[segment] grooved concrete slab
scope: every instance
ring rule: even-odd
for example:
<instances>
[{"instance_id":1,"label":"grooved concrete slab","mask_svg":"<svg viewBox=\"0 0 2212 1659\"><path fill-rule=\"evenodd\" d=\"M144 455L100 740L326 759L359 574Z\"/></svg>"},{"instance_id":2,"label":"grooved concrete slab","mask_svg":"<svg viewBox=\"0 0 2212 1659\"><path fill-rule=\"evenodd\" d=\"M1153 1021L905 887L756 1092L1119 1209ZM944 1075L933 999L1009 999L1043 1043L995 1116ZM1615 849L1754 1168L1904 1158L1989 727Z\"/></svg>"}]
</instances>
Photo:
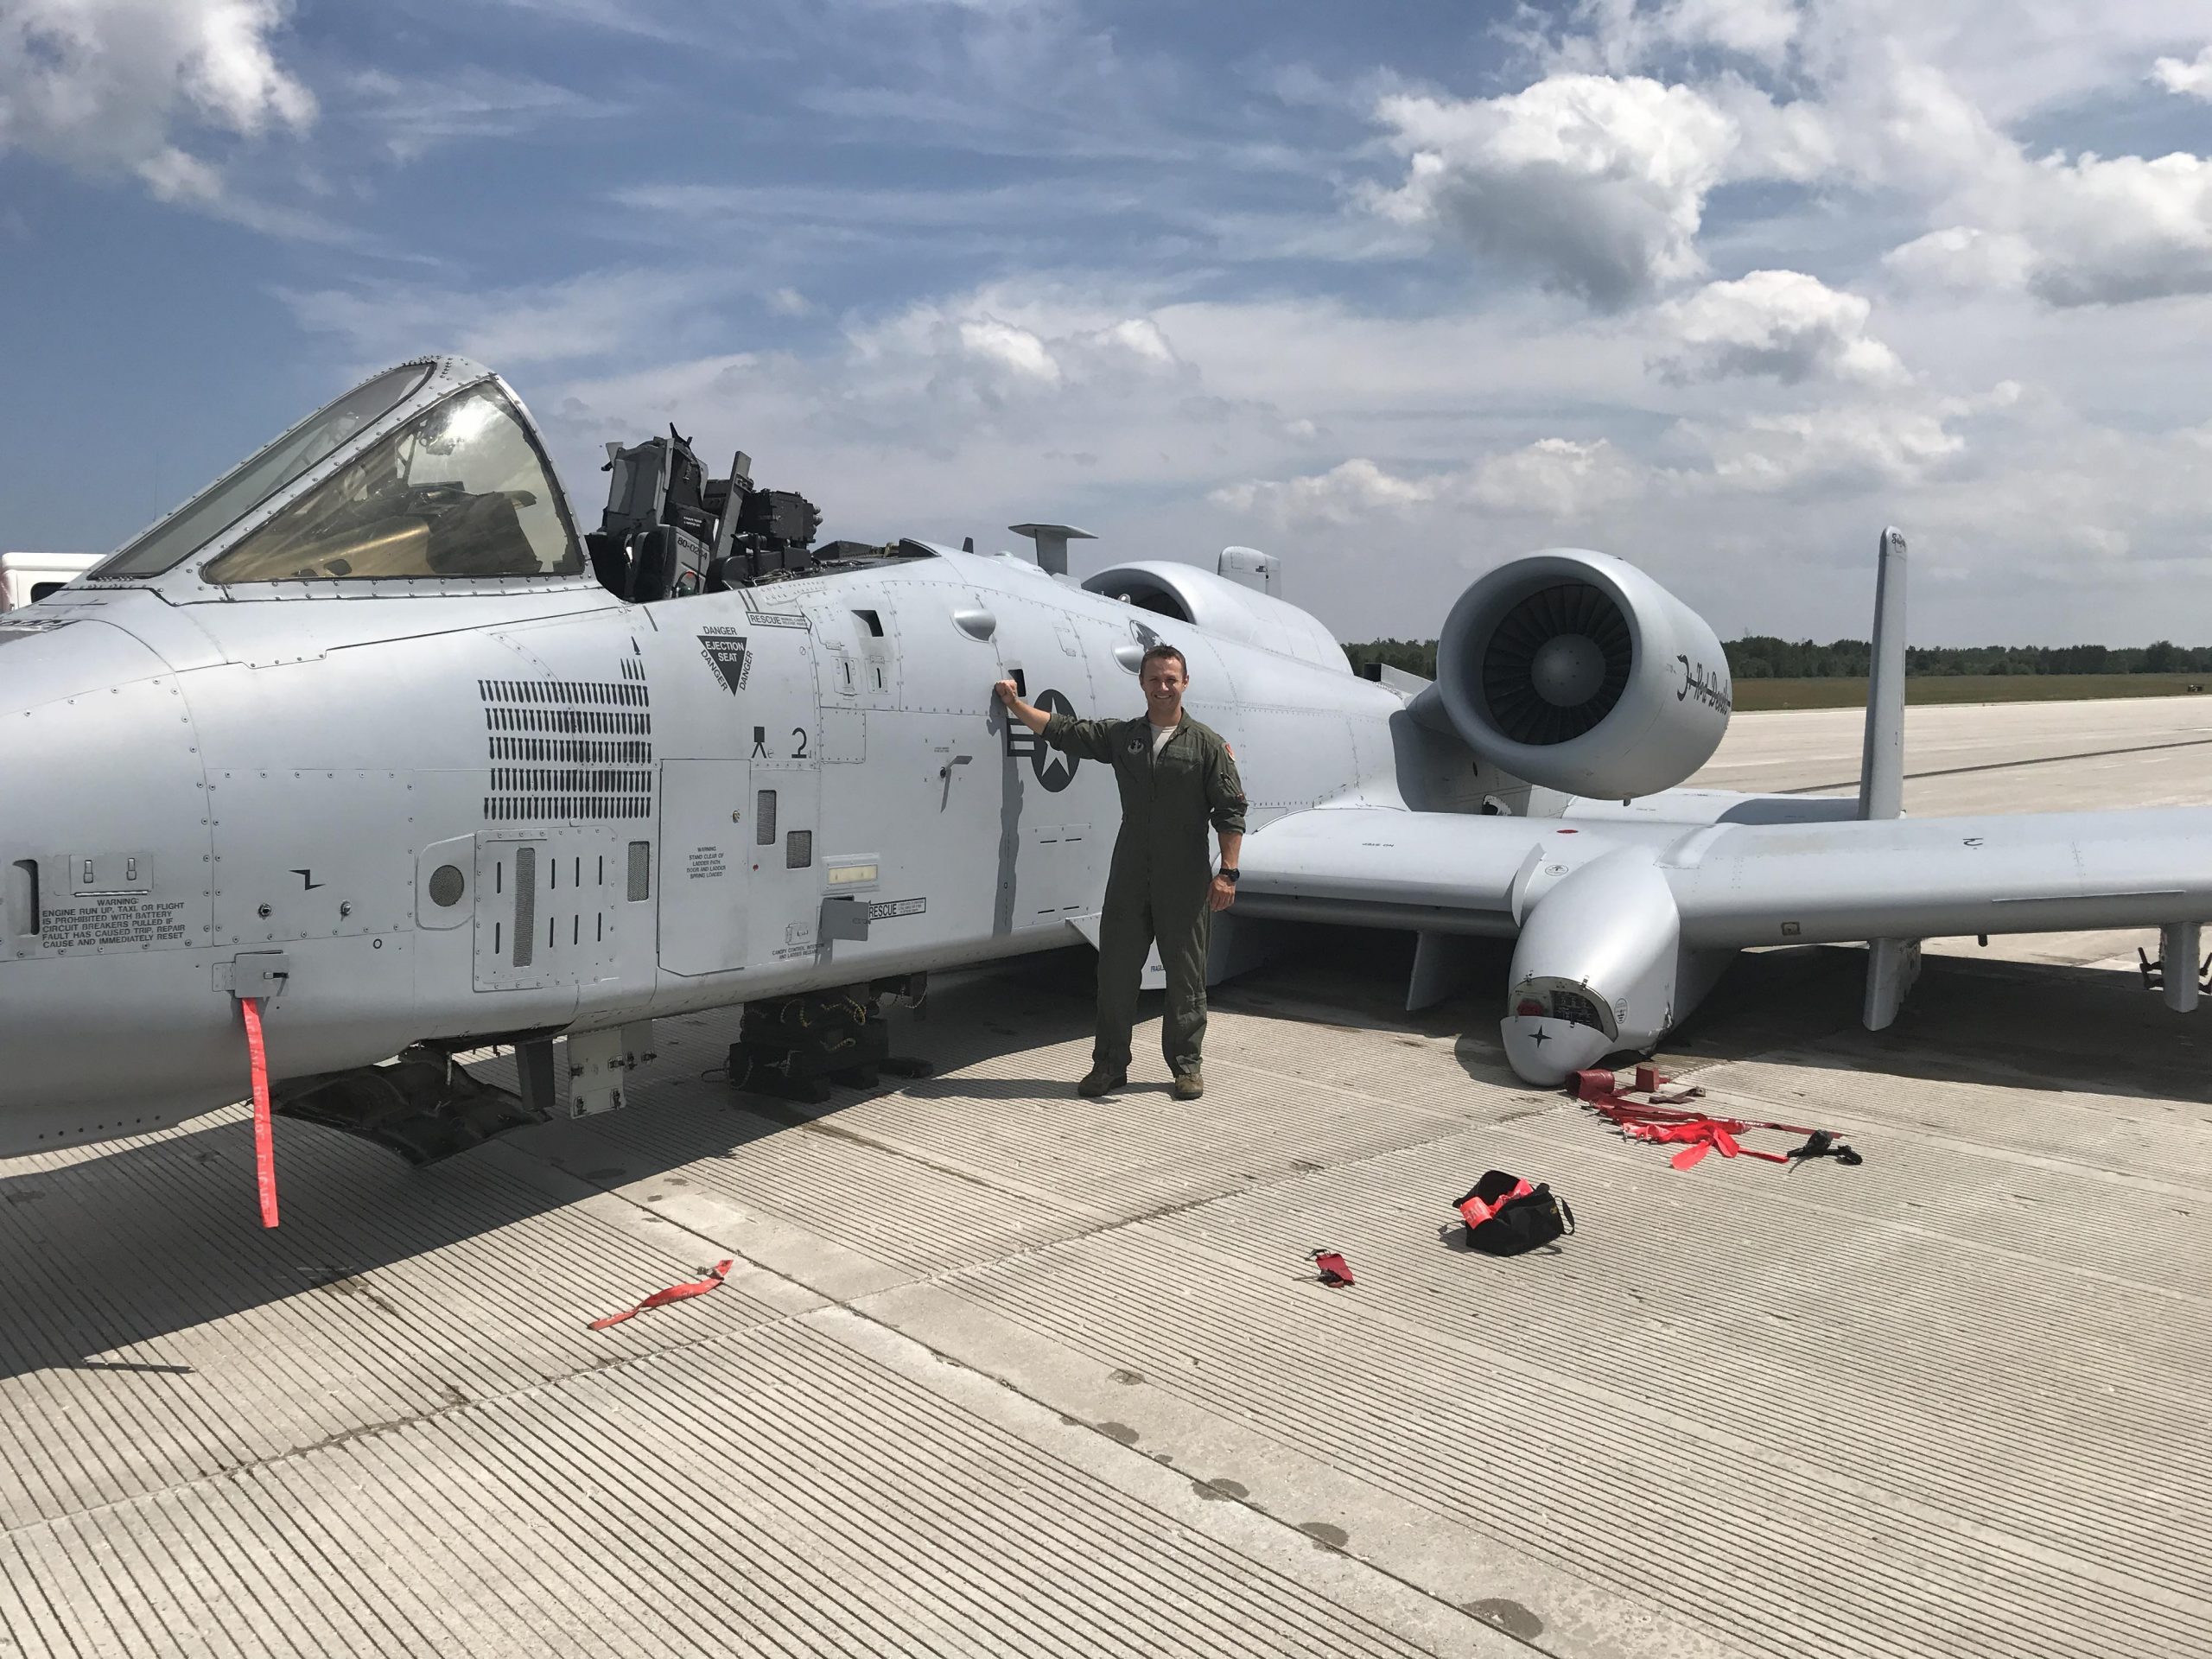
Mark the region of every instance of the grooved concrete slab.
<instances>
[{"instance_id":1,"label":"grooved concrete slab","mask_svg":"<svg viewBox=\"0 0 2212 1659\"><path fill-rule=\"evenodd\" d=\"M424 1173L309 1126L279 1126L283 1229L256 1226L248 1133L236 1108L142 1141L0 1166L0 1655L1562 1655L1567 1659L2212 1655L2212 1448L2202 1410L2212 1343L2212 1100L2184 1021L2100 963L2132 938L1935 959L1897 1027L1858 1029L1859 952L1769 951L1739 964L1669 1057L1729 1114L1839 1128L1869 1156L1861 1169L1709 1160L1688 1173L1510 1075L1495 1041L1500 950L1462 1000L1404 1015L1402 941L1321 935L1328 942L1218 995L1201 1104L1177 1106L1156 1069L1106 1103L1071 1097L1087 1052L1088 965L1077 954L948 983L899 1033L939 1075L804 1109L742 1100L715 1077L734 1018L669 1020L626 1113L529 1132ZM2016 806L2112 804L2212 785L2202 703L1915 711L1916 766L1959 766L2190 740L2138 772L2115 755L1922 780L1918 810L2004 790ZM1558 1252L1498 1262L1459 1249L1448 1202L1491 1166L1552 1180L1583 1226ZM1823 715L1741 720L1715 766L1767 788L1821 782L1857 741ZM584 1325L729 1255L739 1265L721 1290L598 1333ZM1341 1249L1359 1283L1325 1289L1306 1256Z\"/></svg>"}]
</instances>

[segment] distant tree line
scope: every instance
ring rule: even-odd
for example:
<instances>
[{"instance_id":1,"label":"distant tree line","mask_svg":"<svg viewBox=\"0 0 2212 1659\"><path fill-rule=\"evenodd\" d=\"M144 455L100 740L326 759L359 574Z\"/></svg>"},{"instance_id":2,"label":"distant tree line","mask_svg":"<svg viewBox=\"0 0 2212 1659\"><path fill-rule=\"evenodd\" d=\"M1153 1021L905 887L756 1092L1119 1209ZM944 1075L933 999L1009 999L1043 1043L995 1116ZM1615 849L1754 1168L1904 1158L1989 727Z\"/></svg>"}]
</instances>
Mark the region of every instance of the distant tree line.
<instances>
[{"instance_id":1,"label":"distant tree line","mask_svg":"<svg viewBox=\"0 0 2212 1659\"><path fill-rule=\"evenodd\" d=\"M2212 646L2183 647L2162 639L2142 648L2081 645L2055 647L2016 645L1907 648L1907 671L1910 676L2008 676L2212 672ZM1724 643L1732 679L1863 678L1870 674L1871 643L1865 640L1789 641L1772 636L1753 636ZM1436 641L1389 639L1345 645L1344 648L1356 670L1377 661L1426 678L1434 678Z\"/></svg>"},{"instance_id":2,"label":"distant tree line","mask_svg":"<svg viewBox=\"0 0 2212 1659\"><path fill-rule=\"evenodd\" d=\"M1356 672L1365 672L1368 664L1379 662L1426 679L1433 679L1437 645L1436 640L1408 640L1390 639L1346 645L1343 646Z\"/></svg>"}]
</instances>

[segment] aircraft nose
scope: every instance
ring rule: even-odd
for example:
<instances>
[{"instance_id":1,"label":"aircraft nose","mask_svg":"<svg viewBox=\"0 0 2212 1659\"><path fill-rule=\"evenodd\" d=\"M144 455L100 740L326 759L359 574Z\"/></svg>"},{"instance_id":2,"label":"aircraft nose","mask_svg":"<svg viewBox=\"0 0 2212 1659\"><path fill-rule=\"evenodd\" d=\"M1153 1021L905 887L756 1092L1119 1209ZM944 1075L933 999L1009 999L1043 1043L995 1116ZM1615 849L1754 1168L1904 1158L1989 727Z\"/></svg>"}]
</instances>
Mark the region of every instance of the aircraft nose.
<instances>
[{"instance_id":1,"label":"aircraft nose","mask_svg":"<svg viewBox=\"0 0 2212 1659\"><path fill-rule=\"evenodd\" d=\"M222 1103L203 1096L227 1065L232 1010L213 988L207 963L213 881L200 744L177 678L158 656L123 629L86 620L27 633L0 630L0 1156L57 1142L48 1137L69 1103L185 1095L200 1079L200 1105Z\"/></svg>"}]
</instances>

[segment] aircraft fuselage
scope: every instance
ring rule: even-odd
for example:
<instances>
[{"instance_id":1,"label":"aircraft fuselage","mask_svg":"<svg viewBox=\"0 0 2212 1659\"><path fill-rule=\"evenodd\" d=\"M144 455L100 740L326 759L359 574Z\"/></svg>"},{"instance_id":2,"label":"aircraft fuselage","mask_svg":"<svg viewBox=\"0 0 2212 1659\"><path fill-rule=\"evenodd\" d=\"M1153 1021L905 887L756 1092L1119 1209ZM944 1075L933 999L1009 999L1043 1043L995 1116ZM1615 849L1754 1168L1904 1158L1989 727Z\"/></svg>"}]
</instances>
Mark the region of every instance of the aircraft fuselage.
<instances>
[{"instance_id":1,"label":"aircraft fuselage","mask_svg":"<svg viewBox=\"0 0 2212 1659\"><path fill-rule=\"evenodd\" d=\"M0 849L1 1155L151 1128L239 1096L246 1062L232 989L273 961L283 974L266 1020L273 1073L291 1077L372 1064L418 1040L581 1029L1065 945L1099 906L1119 812L1109 770L1050 752L995 712L991 683L1019 674L1032 700L1088 713L1139 709L1134 647L1165 636L1190 657L1192 709L1235 745L1258 826L1325 800L1401 804L1394 744L1408 741L1402 699L1355 677L1207 634L999 558L942 556L642 606L622 605L584 581L472 599L273 600L175 607L148 592L90 592L41 614L66 624L0 652L10 789ZM865 906L868 938L823 938L825 900ZM130 1009L130 1037L116 1040L118 1004Z\"/></svg>"}]
</instances>

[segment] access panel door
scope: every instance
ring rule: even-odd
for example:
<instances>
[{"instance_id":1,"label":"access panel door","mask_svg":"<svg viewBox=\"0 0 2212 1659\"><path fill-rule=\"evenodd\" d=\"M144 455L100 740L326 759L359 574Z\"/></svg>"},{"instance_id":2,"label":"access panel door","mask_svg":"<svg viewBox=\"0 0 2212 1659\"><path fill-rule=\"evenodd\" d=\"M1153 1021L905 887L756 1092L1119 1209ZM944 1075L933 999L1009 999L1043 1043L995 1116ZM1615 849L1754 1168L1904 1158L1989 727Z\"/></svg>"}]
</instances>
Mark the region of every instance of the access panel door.
<instances>
[{"instance_id":1,"label":"access panel door","mask_svg":"<svg viewBox=\"0 0 2212 1659\"><path fill-rule=\"evenodd\" d=\"M820 806L825 743L823 704L839 701L839 693L821 690L822 648L804 613L793 613L790 621L770 624L776 613L751 612L753 663L734 712L732 753L745 757L747 796L738 810L746 832L737 847L747 884L749 927L747 963L756 967L810 958L816 954L822 893ZM865 766L850 764L837 770L861 773ZM864 735L849 731L840 737L864 741ZM859 710L841 711L857 722Z\"/></svg>"},{"instance_id":2,"label":"access panel door","mask_svg":"<svg viewBox=\"0 0 2212 1659\"><path fill-rule=\"evenodd\" d=\"M746 762L719 760L671 760L662 766L662 846L658 896L660 964L671 973L696 976L743 968L747 950L752 834Z\"/></svg>"},{"instance_id":3,"label":"access panel door","mask_svg":"<svg viewBox=\"0 0 2212 1659\"><path fill-rule=\"evenodd\" d=\"M595 834L572 830L550 830L540 836L505 837L486 832L476 836L476 906L474 913L474 985L478 991L523 991L594 985L611 973L618 909L626 874Z\"/></svg>"}]
</instances>

